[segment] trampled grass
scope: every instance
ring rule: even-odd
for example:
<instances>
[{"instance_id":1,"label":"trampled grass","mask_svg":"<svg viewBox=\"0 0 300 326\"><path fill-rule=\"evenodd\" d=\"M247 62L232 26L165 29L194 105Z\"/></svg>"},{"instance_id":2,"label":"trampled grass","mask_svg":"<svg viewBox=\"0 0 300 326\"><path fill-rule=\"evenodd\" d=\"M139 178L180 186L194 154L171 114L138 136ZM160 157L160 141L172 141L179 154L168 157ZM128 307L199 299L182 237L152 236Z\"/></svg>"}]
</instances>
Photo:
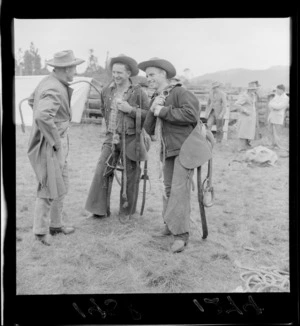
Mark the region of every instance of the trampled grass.
<instances>
[{"instance_id":1,"label":"trampled grass","mask_svg":"<svg viewBox=\"0 0 300 326\"><path fill-rule=\"evenodd\" d=\"M279 269L288 266L289 243L288 200L288 158L280 158L276 167L264 167L250 166L244 162L238 162L240 157L235 151L235 140L231 139L214 149L213 181L215 192L215 205L206 209L209 232L208 239L202 240L201 225L196 191L192 193L192 216L190 241L184 253L174 254L170 252L172 237L157 237L163 226L161 214L161 186L158 180L154 141L150 150L149 171L151 186L147 185L147 199L143 216L139 215L142 194L141 189L138 204L138 211L127 224L121 224L118 218L119 194L120 186L114 181L111 199L112 214L109 218L97 219L91 218L83 208L103 141L103 127L92 125L73 125L70 130L70 144L69 163L70 189L65 201L65 223L76 227L76 233L67 236L59 235L50 238L52 246L46 247L34 241L32 231L32 222L36 188L35 176L26 155L27 145L30 130L27 126L25 136L17 126L17 215L16 239L17 243L17 294L75 294L98 293L169 293L192 292L231 292L243 283L240 278L241 269L236 266L235 261L239 261L242 265L255 267L276 265ZM283 135L287 140L287 129Z\"/></svg>"}]
</instances>

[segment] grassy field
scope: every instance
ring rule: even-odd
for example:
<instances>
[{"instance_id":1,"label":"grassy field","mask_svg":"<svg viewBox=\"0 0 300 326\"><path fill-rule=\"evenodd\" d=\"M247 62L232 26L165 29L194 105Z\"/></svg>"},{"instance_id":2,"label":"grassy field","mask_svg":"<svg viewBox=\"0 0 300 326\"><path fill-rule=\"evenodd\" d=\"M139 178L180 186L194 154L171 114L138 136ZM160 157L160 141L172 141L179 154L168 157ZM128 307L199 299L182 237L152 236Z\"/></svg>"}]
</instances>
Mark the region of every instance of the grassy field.
<instances>
[{"instance_id":1,"label":"grassy field","mask_svg":"<svg viewBox=\"0 0 300 326\"><path fill-rule=\"evenodd\" d=\"M249 164L243 161L243 154L236 152L236 145L234 125L229 135L230 140L214 148L213 183L215 191L215 205L206 209L209 232L208 239L202 240L201 225L196 191L192 193L192 219L190 241L185 251L178 254L171 254L172 237L160 238L154 237L163 227L161 212L162 208L161 193L155 156L156 143L152 142L150 153L149 170L151 184L147 189L147 198L144 215L139 215L142 193L139 197L138 211L127 224L121 224L117 216L119 201L119 186L115 181L112 190L111 217L98 220L89 217L89 213L83 209L104 137L104 129L98 125L73 125L70 131L70 145L69 164L70 190L65 202L65 223L76 227L76 232L70 236L59 235L50 238L52 246L46 247L34 241L32 230L33 213L36 190L35 176L26 154L30 128L23 134L19 125L16 130L17 172L17 230L16 234L17 248L17 294L64 294L109 293L163 293L186 292L224 292L245 291L245 285L240 275L247 268L273 267L289 273L288 164L289 158L279 156L276 166L263 167ZM284 141L288 143L288 129L283 132Z\"/></svg>"}]
</instances>

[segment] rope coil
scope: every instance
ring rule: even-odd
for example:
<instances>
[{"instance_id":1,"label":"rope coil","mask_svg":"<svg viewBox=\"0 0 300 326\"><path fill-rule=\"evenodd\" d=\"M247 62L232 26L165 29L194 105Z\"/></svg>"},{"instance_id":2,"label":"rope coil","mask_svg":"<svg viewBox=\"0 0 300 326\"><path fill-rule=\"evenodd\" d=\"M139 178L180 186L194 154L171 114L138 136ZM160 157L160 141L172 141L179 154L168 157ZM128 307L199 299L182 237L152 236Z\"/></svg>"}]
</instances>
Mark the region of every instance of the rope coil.
<instances>
[{"instance_id":1,"label":"rope coil","mask_svg":"<svg viewBox=\"0 0 300 326\"><path fill-rule=\"evenodd\" d=\"M275 267L264 267L260 269L255 269L253 268L238 266L243 269L247 269L249 271L242 272L240 275L241 280L245 283L245 292L290 292L290 283L289 272L281 270L279 270Z\"/></svg>"}]
</instances>

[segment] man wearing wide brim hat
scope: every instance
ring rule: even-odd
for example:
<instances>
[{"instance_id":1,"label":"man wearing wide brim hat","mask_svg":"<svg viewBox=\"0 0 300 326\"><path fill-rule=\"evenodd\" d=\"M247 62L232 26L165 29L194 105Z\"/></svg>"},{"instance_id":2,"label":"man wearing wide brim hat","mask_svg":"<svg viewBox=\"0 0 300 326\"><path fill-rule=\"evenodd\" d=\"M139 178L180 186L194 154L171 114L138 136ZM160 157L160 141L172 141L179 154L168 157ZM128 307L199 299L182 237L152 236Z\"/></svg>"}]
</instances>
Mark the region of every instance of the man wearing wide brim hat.
<instances>
[{"instance_id":1,"label":"man wearing wide brim hat","mask_svg":"<svg viewBox=\"0 0 300 326\"><path fill-rule=\"evenodd\" d=\"M247 91L242 93L237 100L234 105L239 111L239 115L237 125L237 137L239 138L240 142L239 150L242 151L251 148L250 141L255 139L257 136L257 131L258 125L256 109L257 101L258 100L257 91L260 87L258 81L254 81L248 83Z\"/></svg>"},{"instance_id":2,"label":"man wearing wide brim hat","mask_svg":"<svg viewBox=\"0 0 300 326\"><path fill-rule=\"evenodd\" d=\"M138 66L141 70L146 71L147 68L150 67L154 67L162 69L165 71L166 71L166 75L167 79L170 79L176 76L176 70L172 63L164 59L156 58L156 57L140 63L139 62Z\"/></svg>"},{"instance_id":3,"label":"man wearing wide brim hat","mask_svg":"<svg viewBox=\"0 0 300 326\"><path fill-rule=\"evenodd\" d=\"M54 68L53 72L42 80L31 95L28 100L29 105L33 108L33 123L29 140L28 155L31 164L35 172L38 182L37 193L37 197L34 210L33 231L35 235L35 239L46 245L50 245L48 237L49 230L51 235L55 235L59 233L66 234L74 233L74 228L63 225L62 219L63 203L64 198L68 190L68 166L67 162L68 148L68 132L69 126L72 116L70 105L72 90L69 86L69 82L73 80L77 65L81 64L84 60L76 58L71 50L67 50L56 53L53 58L46 63Z\"/></svg>"},{"instance_id":4,"label":"man wearing wide brim hat","mask_svg":"<svg viewBox=\"0 0 300 326\"><path fill-rule=\"evenodd\" d=\"M59 52L55 54L53 59L46 61L46 64L50 66L58 68L61 67L67 67L76 66L84 62L84 60L75 57L73 51L71 50L67 50L65 51Z\"/></svg>"},{"instance_id":5,"label":"man wearing wide brim hat","mask_svg":"<svg viewBox=\"0 0 300 326\"><path fill-rule=\"evenodd\" d=\"M248 85L247 90L258 90L260 87L261 86L258 81L252 81L254 82L249 82Z\"/></svg>"},{"instance_id":6,"label":"man wearing wide brim hat","mask_svg":"<svg viewBox=\"0 0 300 326\"><path fill-rule=\"evenodd\" d=\"M130 216L136 212L140 178L141 173L140 162L147 160L147 150L149 150L150 138L143 142L146 135L142 130L142 124L149 108L149 100L147 95L140 85L133 85L131 77L137 75L139 71L137 63L133 58L124 55L120 55L111 59L109 66L111 70L113 80L102 90L101 99L101 108L106 124L106 136L91 185L85 205L85 209L91 213L93 218L102 218L110 215L110 203L111 185L113 180L114 174L107 171L113 172L109 166L113 169L118 163L122 162L123 167L119 211L119 217L121 221L127 220Z\"/></svg>"},{"instance_id":7,"label":"man wearing wide brim hat","mask_svg":"<svg viewBox=\"0 0 300 326\"><path fill-rule=\"evenodd\" d=\"M160 157L158 157L163 163L162 169L164 184L163 207L163 218L165 225L161 235L164 236L173 235L174 239L171 249L173 253L182 252L188 243L190 228L190 193L194 168L206 162L211 156L211 149L203 149L202 145L206 140L201 133L199 101L194 94L177 84L171 86L170 81L176 74L176 70L172 63L166 60L158 58L153 58L138 64L139 68L145 71L148 79L149 87L155 89L153 96L150 103L150 110L147 115L144 125L145 130L151 135L155 134L157 119L161 126L161 131L157 134L162 136L158 141L162 143Z\"/></svg>"},{"instance_id":8,"label":"man wearing wide brim hat","mask_svg":"<svg viewBox=\"0 0 300 326\"><path fill-rule=\"evenodd\" d=\"M226 112L226 108L227 104L226 95L222 90L220 90L221 83L216 81L212 83L211 88L209 95L205 112L205 117L207 120L207 126L210 131L212 127L216 123L216 138L217 142L221 142L223 137L224 116Z\"/></svg>"}]
</instances>

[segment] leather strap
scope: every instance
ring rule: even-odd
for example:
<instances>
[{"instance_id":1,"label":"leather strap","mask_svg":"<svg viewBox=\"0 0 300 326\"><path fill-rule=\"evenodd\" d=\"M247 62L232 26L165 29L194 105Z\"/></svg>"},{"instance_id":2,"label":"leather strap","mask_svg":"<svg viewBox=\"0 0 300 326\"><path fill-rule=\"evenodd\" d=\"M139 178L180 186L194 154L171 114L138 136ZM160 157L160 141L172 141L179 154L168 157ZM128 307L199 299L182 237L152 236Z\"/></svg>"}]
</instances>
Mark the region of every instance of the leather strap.
<instances>
[{"instance_id":1,"label":"leather strap","mask_svg":"<svg viewBox=\"0 0 300 326\"><path fill-rule=\"evenodd\" d=\"M138 161L140 157L140 136L142 131L141 124L141 117L142 99L141 101L142 93L140 88L140 104L138 108L137 106L136 113L136 156Z\"/></svg>"}]
</instances>

